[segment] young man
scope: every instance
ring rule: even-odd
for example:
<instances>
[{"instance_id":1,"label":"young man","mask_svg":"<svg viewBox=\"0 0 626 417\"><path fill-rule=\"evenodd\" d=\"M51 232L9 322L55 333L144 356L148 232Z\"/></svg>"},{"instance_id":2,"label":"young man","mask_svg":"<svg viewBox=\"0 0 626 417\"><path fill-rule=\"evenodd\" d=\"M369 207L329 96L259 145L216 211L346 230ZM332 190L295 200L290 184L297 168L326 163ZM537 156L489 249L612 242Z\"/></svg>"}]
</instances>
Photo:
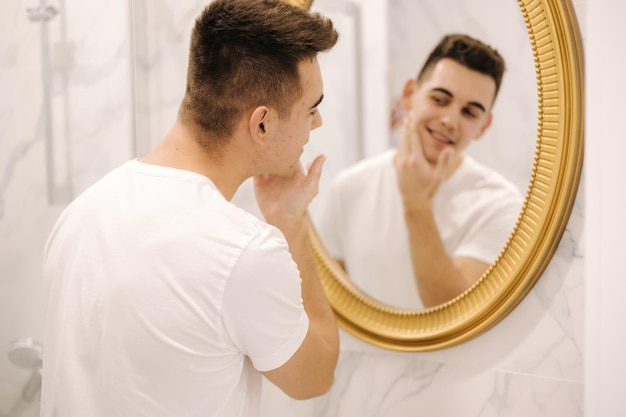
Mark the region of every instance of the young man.
<instances>
[{"instance_id":1,"label":"young man","mask_svg":"<svg viewBox=\"0 0 626 417\"><path fill-rule=\"evenodd\" d=\"M512 230L520 211L522 199L515 187L500 175L462 153L473 140L480 138L492 121L492 107L499 89L505 67L503 59L493 48L465 35L453 34L444 37L430 54L417 78L407 80L400 103L405 113L399 147L359 163L340 174L332 186L328 209L322 212L318 223L320 236L330 252L346 269L349 276L364 292L385 303L399 308L416 309L433 306L446 302L462 293L478 280L496 258Z\"/></svg>"},{"instance_id":2,"label":"young man","mask_svg":"<svg viewBox=\"0 0 626 417\"><path fill-rule=\"evenodd\" d=\"M298 161L311 131L323 123L317 108L324 94L317 54L333 47L339 37L329 20L277 0L215 0L202 12L192 31L186 92L175 124L157 149L112 171L68 206L53 229L46 247L44 277L48 292L41 415L46 417L175 416L257 416L262 374L289 395L300 400L325 393L332 384L338 355L338 337L335 319L321 288L308 239L306 208L317 192L323 159L317 157L306 174ZM239 186L248 177L255 177L256 194L267 224L228 202Z\"/></svg>"}]
</instances>

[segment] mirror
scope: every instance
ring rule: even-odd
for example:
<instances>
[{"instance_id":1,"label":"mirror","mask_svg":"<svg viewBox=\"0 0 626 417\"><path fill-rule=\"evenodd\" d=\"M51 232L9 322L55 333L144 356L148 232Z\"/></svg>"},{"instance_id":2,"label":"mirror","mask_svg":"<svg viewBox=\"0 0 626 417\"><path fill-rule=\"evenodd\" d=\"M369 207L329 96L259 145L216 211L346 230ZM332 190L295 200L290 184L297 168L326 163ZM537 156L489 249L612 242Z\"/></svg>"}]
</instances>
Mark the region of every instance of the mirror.
<instances>
[{"instance_id":1,"label":"mirror","mask_svg":"<svg viewBox=\"0 0 626 417\"><path fill-rule=\"evenodd\" d=\"M382 303L401 309L423 309L423 304L413 276L406 225L400 207L400 197L392 173L380 179L390 178L376 193L376 199L365 204L355 203L355 199L338 203L347 192L332 191L338 170L360 164L363 158L376 159L388 149L397 146L400 128L390 131L391 115L408 79L413 79L431 50L444 34L463 33L488 42L502 54L507 67L495 104L493 121L479 140L473 141L463 152L480 165L466 161L465 167L486 167L504 176L517 191L515 198L504 208L503 199L490 192L488 197L505 209L506 214L498 223L507 222L488 234L474 234L472 238L463 237L467 228L445 228L444 213L450 213L459 224L459 211L452 214L445 198L455 185L468 182L472 169L455 170L454 179L439 187L435 206L436 220L449 253L470 253L481 261L481 269L473 272L474 282L495 261L518 217L531 172L536 141L537 99L535 68L526 26L516 1L478 0L467 3L460 1L454 9L436 0L376 0L369 2L354 0L316 0L312 7L332 17L340 32L339 43L328 53L320 57L327 97L319 108L325 123L322 128L311 133L311 140L305 149L305 161L313 158L307 155L312 147L328 156L318 197L312 203L310 213L314 224L329 253L345 260L348 276L365 294ZM493 212L493 205L482 199L484 210L473 207L471 215L464 204L458 204L471 230L484 230L487 224L496 224L487 213ZM360 173L348 182L372 190L372 179ZM459 290L429 303L448 301L463 290ZM343 212L347 217L335 220L328 208L335 204L331 213ZM381 85L388 88L387 93L369 94L373 90L382 90ZM372 14L373 3L386 9ZM374 220L382 212L388 213L393 206L393 214ZM368 199L369 194L363 191L357 198ZM363 231L362 224L370 224L368 232ZM367 32L358 34L359 23ZM395 278L384 280L378 277L391 275ZM483 100L491 105L491 95Z\"/></svg>"},{"instance_id":2,"label":"mirror","mask_svg":"<svg viewBox=\"0 0 626 417\"><path fill-rule=\"evenodd\" d=\"M357 287L329 255L312 223L311 235L317 263L328 298L342 327L354 335L377 346L394 350L411 351L432 350L452 346L479 335L497 323L520 302L543 272L556 248L567 223L576 193L582 165L583 103L582 51L576 19L570 1L518 0L518 6L526 26L532 59L534 63L537 97L534 153L523 206L508 241L494 262L478 282L463 294L444 304L424 310L404 310L383 304ZM511 74L507 73L504 83L512 83ZM495 113L503 103L497 102ZM422 62L412 65L417 69Z\"/></svg>"}]
</instances>

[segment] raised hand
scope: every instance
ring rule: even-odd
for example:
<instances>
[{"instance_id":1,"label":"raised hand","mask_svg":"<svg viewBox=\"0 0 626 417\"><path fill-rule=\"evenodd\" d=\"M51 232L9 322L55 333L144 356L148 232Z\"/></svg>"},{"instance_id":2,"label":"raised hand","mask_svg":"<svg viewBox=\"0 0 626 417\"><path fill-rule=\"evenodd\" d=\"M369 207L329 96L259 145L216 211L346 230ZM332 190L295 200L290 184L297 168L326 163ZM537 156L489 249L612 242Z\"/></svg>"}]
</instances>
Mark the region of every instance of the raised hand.
<instances>
[{"instance_id":1,"label":"raised hand","mask_svg":"<svg viewBox=\"0 0 626 417\"><path fill-rule=\"evenodd\" d=\"M417 132L414 120L409 116L404 118L400 142L394 157L394 164L399 188L405 208L420 207L426 204L430 205L433 197L439 186L449 171L454 160L454 150L449 147L443 149L435 163L428 162L424 153L422 142Z\"/></svg>"},{"instance_id":2,"label":"raised hand","mask_svg":"<svg viewBox=\"0 0 626 417\"><path fill-rule=\"evenodd\" d=\"M318 192L322 168L325 157L320 154L311 164L307 173L300 164L300 171L291 177L284 177L273 175L262 175L254 177L254 188L258 205L267 222L280 228L289 227L295 222L303 220L306 216L307 209L309 204Z\"/></svg>"}]
</instances>

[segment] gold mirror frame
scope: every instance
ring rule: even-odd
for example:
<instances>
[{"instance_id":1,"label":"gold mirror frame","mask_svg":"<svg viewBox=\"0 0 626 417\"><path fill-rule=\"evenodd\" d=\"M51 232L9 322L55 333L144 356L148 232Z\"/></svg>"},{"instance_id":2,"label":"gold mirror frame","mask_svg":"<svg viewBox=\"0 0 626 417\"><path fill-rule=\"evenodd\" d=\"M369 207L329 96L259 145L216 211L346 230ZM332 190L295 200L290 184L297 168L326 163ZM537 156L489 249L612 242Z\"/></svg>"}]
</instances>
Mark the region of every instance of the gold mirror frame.
<instances>
[{"instance_id":1,"label":"gold mirror frame","mask_svg":"<svg viewBox=\"0 0 626 417\"><path fill-rule=\"evenodd\" d=\"M524 204L517 222L507 243L496 260L478 282L463 294L440 306L418 311L400 310L382 304L366 295L353 285L344 272L328 254L311 224L310 235L317 265L325 291L341 327L358 338L380 347L398 351L427 351L450 347L475 337L494 326L521 302L542 274L553 255L565 229L573 206L581 174L583 155L583 53L579 30L571 0L517 0L527 27L535 63L538 94L538 136L532 172ZM312 2L290 1L309 9Z\"/></svg>"},{"instance_id":2,"label":"gold mirror frame","mask_svg":"<svg viewBox=\"0 0 626 417\"><path fill-rule=\"evenodd\" d=\"M309 10L313 2L313 0L282 0L285 2L292 5L302 8L306 10Z\"/></svg>"}]
</instances>

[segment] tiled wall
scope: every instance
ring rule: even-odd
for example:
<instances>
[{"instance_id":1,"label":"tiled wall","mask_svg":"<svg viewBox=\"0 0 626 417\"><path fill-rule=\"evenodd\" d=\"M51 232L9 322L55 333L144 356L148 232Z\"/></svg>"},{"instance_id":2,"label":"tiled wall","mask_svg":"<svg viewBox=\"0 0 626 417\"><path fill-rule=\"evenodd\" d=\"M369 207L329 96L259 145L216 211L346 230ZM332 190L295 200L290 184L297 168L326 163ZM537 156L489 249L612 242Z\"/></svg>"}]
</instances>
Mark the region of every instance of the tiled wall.
<instances>
[{"instance_id":1,"label":"tiled wall","mask_svg":"<svg viewBox=\"0 0 626 417\"><path fill-rule=\"evenodd\" d=\"M129 36L129 7L127 3L104 0L51 2L59 12L45 24L29 20L27 8L33 8L39 3L14 0L4 0L0 14L0 416L37 415L36 399L30 404L21 402L21 392L34 370L20 368L8 359L7 348L15 340L29 337L41 342L44 304L41 282L42 253L46 237L61 210L72 197L105 173L133 155L132 69Z\"/></svg>"},{"instance_id":2,"label":"tiled wall","mask_svg":"<svg viewBox=\"0 0 626 417\"><path fill-rule=\"evenodd\" d=\"M3 352L13 339L29 336L41 340L44 302L40 284L41 251L50 228L63 207L68 188L74 195L111 168L156 144L172 123L184 86L188 37L192 22L206 1L134 0L132 14L126 2L65 0L63 10L49 23L48 35L51 112L45 113L41 25L28 21L22 1L5 0L0 18L0 259L0 416L4 416L15 406L31 371L15 367ZM342 334L343 349L334 388L324 397L300 402L292 401L268 384L263 396L263 416L412 416L416 415L459 416L582 416L583 380L583 262L582 233L584 214L581 189L567 229L552 262L529 295L507 318L482 336L450 349L426 353L399 353L374 348ZM452 8L449 1L317 0L313 6L332 16L343 32L341 44L321 61L325 77L324 126L313 134L304 163L320 152L328 154L322 186L342 167L365 155L374 154L394 143L386 128L392 94L406 74L417 68L419 58L444 31L465 29L500 46L512 64L505 83L528 73L528 62L515 60L530 53L524 44L519 44L520 52L509 52L518 40L512 33L521 29L513 0L505 7L502 0L493 0L494 12L511 16L512 22L491 16L482 1L457 0ZM521 84L505 84L498 100L496 118L506 122L483 141L496 144L475 152L490 161L507 160L512 180L524 186L528 177L528 156L513 161L501 141L518 144L517 153L527 152L533 141L519 138L534 134L533 110L524 104L533 96L520 97ZM417 3L424 7L418 14L422 33L410 35L410 43L399 34L412 20L392 25L385 19L403 10L413 9ZM589 0L574 2L584 35L584 13ZM36 407L23 404L17 408L24 415L36 415ZM244 186L238 200L242 205L252 204ZM130 16L135 24L134 34L129 31ZM50 114L50 125L46 131L46 114ZM357 89L358 82L368 88Z\"/></svg>"}]
</instances>

